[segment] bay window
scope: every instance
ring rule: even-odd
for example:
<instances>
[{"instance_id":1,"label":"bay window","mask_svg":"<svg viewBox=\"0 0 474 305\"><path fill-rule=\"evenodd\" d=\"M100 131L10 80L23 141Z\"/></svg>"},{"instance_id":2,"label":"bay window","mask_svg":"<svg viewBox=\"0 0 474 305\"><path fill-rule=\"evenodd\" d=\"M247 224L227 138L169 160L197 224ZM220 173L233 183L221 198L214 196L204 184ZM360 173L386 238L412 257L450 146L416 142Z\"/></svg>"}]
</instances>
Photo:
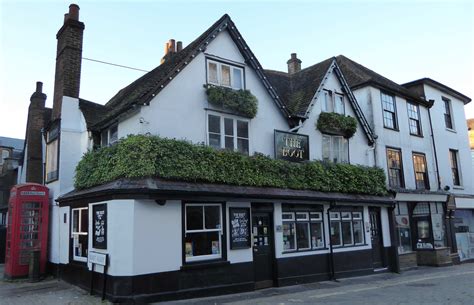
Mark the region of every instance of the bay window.
<instances>
[{"instance_id":1,"label":"bay window","mask_svg":"<svg viewBox=\"0 0 474 305\"><path fill-rule=\"evenodd\" d=\"M73 241L73 259L77 261L87 262L88 248L88 207L72 209L72 216L71 227L72 225L71 233L71 237Z\"/></svg>"},{"instance_id":2,"label":"bay window","mask_svg":"<svg viewBox=\"0 0 474 305\"><path fill-rule=\"evenodd\" d=\"M213 259L218 259L222 258L222 227L222 204L214 203L190 203L185 205L185 235L185 262L192 262Z\"/></svg>"},{"instance_id":3,"label":"bay window","mask_svg":"<svg viewBox=\"0 0 474 305\"><path fill-rule=\"evenodd\" d=\"M208 84L232 88L237 90L244 89L243 72L243 68L232 65L211 60L207 59L207 78Z\"/></svg>"},{"instance_id":4,"label":"bay window","mask_svg":"<svg viewBox=\"0 0 474 305\"><path fill-rule=\"evenodd\" d=\"M323 215L322 211L313 211L312 209L304 208L293 209L284 207L282 215L283 227L283 244L285 252L313 250L324 248L325 244L324 242L323 225Z\"/></svg>"},{"instance_id":5,"label":"bay window","mask_svg":"<svg viewBox=\"0 0 474 305\"><path fill-rule=\"evenodd\" d=\"M244 154L249 154L249 130L248 121L226 116L214 114L208 114L208 145L215 148L222 149L236 150Z\"/></svg>"},{"instance_id":6,"label":"bay window","mask_svg":"<svg viewBox=\"0 0 474 305\"><path fill-rule=\"evenodd\" d=\"M336 212L330 212L330 234L331 242L334 247L351 246L356 245L360 245L364 244L364 235L363 220L362 211L340 211Z\"/></svg>"}]
</instances>

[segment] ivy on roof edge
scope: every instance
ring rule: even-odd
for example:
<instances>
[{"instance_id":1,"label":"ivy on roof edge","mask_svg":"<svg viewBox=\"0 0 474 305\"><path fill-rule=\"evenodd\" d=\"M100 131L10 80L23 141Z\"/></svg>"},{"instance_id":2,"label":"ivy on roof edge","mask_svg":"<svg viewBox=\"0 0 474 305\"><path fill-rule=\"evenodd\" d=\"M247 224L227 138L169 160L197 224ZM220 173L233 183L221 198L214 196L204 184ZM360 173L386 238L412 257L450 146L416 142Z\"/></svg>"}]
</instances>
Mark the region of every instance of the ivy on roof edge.
<instances>
[{"instance_id":1,"label":"ivy on roof edge","mask_svg":"<svg viewBox=\"0 0 474 305\"><path fill-rule=\"evenodd\" d=\"M110 147L105 147L86 153L76 168L75 183L76 189L83 189L111 182L120 178L137 178L158 177L163 179L180 181L224 184L244 186L287 188L291 189L377 195L383 195L387 193L385 186L385 174L380 168L346 164L336 164L314 161L303 163L293 163L281 160L276 160L261 154L250 156L227 150L216 150L208 146L192 144L186 141L141 135L131 135Z\"/></svg>"}]
</instances>

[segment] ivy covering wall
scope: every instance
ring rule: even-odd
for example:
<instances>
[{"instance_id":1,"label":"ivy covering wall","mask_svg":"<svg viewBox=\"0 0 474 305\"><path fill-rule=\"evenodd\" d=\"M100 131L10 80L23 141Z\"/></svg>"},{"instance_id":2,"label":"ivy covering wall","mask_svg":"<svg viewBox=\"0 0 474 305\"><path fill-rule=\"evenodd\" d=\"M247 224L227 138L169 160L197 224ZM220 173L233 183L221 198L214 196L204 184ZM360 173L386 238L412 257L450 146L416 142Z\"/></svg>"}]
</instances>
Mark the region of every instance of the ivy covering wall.
<instances>
[{"instance_id":1,"label":"ivy covering wall","mask_svg":"<svg viewBox=\"0 0 474 305\"><path fill-rule=\"evenodd\" d=\"M132 135L121 140L115 145L86 153L76 168L75 185L76 189L83 189L113 181L120 178L134 178L157 177L170 180L213 183L246 186L288 188L292 189L379 195L386 194L385 181L385 175L382 169L378 168L344 164L333 164L316 161L304 163L293 163L281 160L276 160L260 154L248 156L236 152L225 150L218 150L202 145L195 145L188 142L151 136L137 135Z\"/></svg>"}]
</instances>

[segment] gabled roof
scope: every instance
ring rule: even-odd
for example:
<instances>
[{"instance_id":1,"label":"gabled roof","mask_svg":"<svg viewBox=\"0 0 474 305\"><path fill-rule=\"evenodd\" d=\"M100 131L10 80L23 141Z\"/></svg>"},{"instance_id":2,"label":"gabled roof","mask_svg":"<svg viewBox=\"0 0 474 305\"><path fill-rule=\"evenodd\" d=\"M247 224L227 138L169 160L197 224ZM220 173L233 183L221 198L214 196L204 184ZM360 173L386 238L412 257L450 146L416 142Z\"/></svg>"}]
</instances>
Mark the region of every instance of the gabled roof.
<instances>
[{"instance_id":1,"label":"gabled roof","mask_svg":"<svg viewBox=\"0 0 474 305\"><path fill-rule=\"evenodd\" d=\"M345 77L350 87L354 90L369 85L373 85L387 91L423 105L430 107L430 103L425 100L420 98L408 89L373 71L350 59L342 55L336 57L337 62Z\"/></svg>"},{"instance_id":2,"label":"gabled roof","mask_svg":"<svg viewBox=\"0 0 474 305\"><path fill-rule=\"evenodd\" d=\"M461 100L464 104L469 104L467 103L471 102L471 98L445 85L430 78L423 78L416 80L401 85L409 89L410 88L421 84L425 84L433 87L443 92Z\"/></svg>"},{"instance_id":3,"label":"gabled roof","mask_svg":"<svg viewBox=\"0 0 474 305\"><path fill-rule=\"evenodd\" d=\"M334 70L341 84L356 115L357 120L359 121L370 144L374 143L375 136L356 99L352 93L350 88L341 70L338 65L335 57L328 59L290 75L288 73L270 70L264 70L270 81L275 87L282 99L294 116L302 118L306 118L312 107L313 103L313 97L320 91L324 80L327 76L329 69L334 65Z\"/></svg>"},{"instance_id":4,"label":"gabled roof","mask_svg":"<svg viewBox=\"0 0 474 305\"><path fill-rule=\"evenodd\" d=\"M280 110L285 117L289 118L290 114L276 92L272 87L264 75L262 67L246 43L242 36L229 16L225 14L208 29L195 40L182 50L172 55L162 64L138 79L118 92L105 106L107 111L103 118L96 125L97 129L103 128L113 123L119 115L132 110L138 106L147 104L182 70L201 52L205 51L208 44L222 31L227 30L245 59L248 65L253 68Z\"/></svg>"}]
</instances>

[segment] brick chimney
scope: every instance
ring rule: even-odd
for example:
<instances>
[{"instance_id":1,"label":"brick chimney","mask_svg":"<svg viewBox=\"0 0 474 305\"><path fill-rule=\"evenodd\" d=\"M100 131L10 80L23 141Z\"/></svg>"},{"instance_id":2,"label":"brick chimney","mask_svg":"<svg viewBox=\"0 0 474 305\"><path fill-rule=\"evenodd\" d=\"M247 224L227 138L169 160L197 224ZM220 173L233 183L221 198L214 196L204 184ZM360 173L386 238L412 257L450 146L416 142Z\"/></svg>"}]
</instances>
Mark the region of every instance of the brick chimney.
<instances>
[{"instance_id":1,"label":"brick chimney","mask_svg":"<svg viewBox=\"0 0 474 305\"><path fill-rule=\"evenodd\" d=\"M44 115L45 109L45 103L47 96L42 92L43 82L36 82L36 91L31 95L28 113L26 136L26 146L24 158L26 161L26 182L43 183L43 171L42 148L42 130L45 125L45 119Z\"/></svg>"},{"instance_id":2,"label":"brick chimney","mask_svg":"<svg viewBox=\"0 0 474 305\"><path fill-rule=\"evenodd\" d=\"M180 41L176 42L174 39L170 39L165 45L165 53L161 60L161 64L162 64L167 61L171 60L174 54L181 51L182 49L182 42Z\"/></svg>"},{"instance_id":3,"label":"brick chimney","mask_svg":"<svg viewBox=\"0 0 474 305\"><path fill-rule=\"evenodd\" d=\"M77 98L79 97L81 66L82 51L84 24L79 21L79 6L72 3L69 7L69 12L64 17L64 23L56 35L57 41L57 46L56 65L52 120L56 119L61 117L61 105L63 96L67 96Z\"/></svg>"},{"instance_id":4,"label":"brick chimney","mask_svg":"<svg viewBox=\"0 0 474 305\"><path fill-rule=\"evenodd\" d=\"M290 75L300 71L301 69L301 60L297 58L297 54L295 53L291 53L291 57L287 62L288 68L288 72Z\"/></svg>"}]
</instances>

